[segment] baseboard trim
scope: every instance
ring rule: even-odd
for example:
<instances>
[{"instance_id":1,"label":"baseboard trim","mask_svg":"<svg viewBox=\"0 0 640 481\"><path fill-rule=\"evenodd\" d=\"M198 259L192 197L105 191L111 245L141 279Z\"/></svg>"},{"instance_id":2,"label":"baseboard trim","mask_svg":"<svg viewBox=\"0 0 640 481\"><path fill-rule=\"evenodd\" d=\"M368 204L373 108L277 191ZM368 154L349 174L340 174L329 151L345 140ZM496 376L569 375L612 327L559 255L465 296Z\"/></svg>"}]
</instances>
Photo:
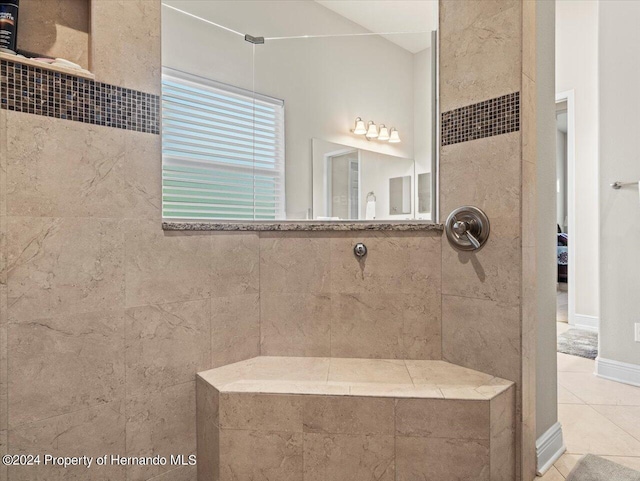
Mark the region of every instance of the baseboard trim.
<instances>
[{"instance_id":1,"label":"baseboard trim","mask_svg":"<svg viewBox=\"0 0 640 481\"><path fill-rule=\"evenodd\" d=\"M537 473L540 477L545 474L562 455L566 450L563 438L561 423L557 422L547 430L544 434L540 436L536 442L537 466Z\"/></svg>"},{"instance_id":2,"label":"baseboard trim","mask_svg":"<svg viewBox=\"0 0 640 481\"><path fill-rule=\"evenodd\" d=\"M573 318L573 322L569 324L576 328L598 332L599 328L599 318L595 316L584 315L580 314L575 314Z\"/></svg>"},{"instance_id":3,"label":"baseboard trim","mask_svg":"<svg viewBox=\"0 0 640 481\"><path fill-rule=\"evenodd\" d=\"M597 357L595 364L595 372L597 376L611 380L640 387L640 365L633 364Z\"/></svg>"}]
</instances>

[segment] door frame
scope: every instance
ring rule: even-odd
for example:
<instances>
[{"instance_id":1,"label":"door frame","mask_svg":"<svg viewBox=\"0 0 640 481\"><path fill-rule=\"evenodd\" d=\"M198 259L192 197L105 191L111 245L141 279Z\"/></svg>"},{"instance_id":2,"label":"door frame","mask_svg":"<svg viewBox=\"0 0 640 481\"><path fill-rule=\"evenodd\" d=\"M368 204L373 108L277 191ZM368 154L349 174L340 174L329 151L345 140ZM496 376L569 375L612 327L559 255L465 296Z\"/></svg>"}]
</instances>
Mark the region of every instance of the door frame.
<instances>
[{"instance_id":1,"label":"door frame","mask_svg":"<svg viewBox=\"0 0 640 481\"><path fill-rule=\"evenodd\" d=\"M349 147L345 147L345 148L325 153L323 156L324 193L325 211L326 216L332 217L332 177L331 173L333 157L336 157L352 153L357 152L358 156L358 202L360 203L361 185L361 154L360 149ZM358 212L360 215L360 205L358 206Z\"/></svg>"},{"instance_id":2,"label":"door frame","mask_svg":"<svg viewBox=\"0 0 640 481\"><path fill-rule=\"evenodd\" d=\"M575 326L576 322L576 308L575 275L576 267L575 263L576 241L575 216L576 198L575 175L576 164L575 153L575 94L574 90L568 90L556 94L556 104L566 102L567 112L567 211L569 238L567 282L568 292L568 323Z\"/></svg>"}]
</instances>

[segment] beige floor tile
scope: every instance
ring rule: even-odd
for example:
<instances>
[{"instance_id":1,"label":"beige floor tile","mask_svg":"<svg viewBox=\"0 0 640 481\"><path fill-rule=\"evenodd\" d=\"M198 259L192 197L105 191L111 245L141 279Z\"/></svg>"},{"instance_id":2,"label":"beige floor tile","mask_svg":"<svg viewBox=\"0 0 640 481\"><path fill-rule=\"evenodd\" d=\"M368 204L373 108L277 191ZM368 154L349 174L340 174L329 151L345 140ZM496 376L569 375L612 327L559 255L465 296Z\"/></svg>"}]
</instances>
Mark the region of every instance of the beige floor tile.
<instances>
[{"instance_id":1,"label":"beige floor tile","mask_svg":"<svg viewBox=\"0 0 640 481\"><path fill-rule=\"evenodd\" d=\"M585 453L595 454L633 469L640 470L640 388L603 379L594 375L595 362L584 358L558 353L558 400L559 420L563 427L563 434L568 451L554 464L555 468L536 480L561 481L566 478ZM572 327L562 322L557 322L558 335Z\"/></svg>"},{"instance_id":2,"label":"beige floor tile","mask_svg":"<svg viewBox=\"0 0 640 481\"><path fill-rule=\"evenodd\" d=\"M561 386L567 389L588 404L613 405L640 406L640 388L600 378L592 374L583 372L558 372L558 381Z\"/></svg>"},{"instance_id":3,"label":"beige floor tile","mask_svg":"<svg viewBox=\"0 0 640 481\"><path fill-rule=\"evenodd\" d=\"M594 405L593 408L608 419L628 433L640 441L640 406L620 406ZM635 455L640 457L640 452Z\"/></svg>"},{"instance_id":4,"label":"beige floor tile","mask_svg":"<svg viewBox=\"0 0 640 481\"><path fill-rule=\"evenodd\" d=\"M575 395L561 385L558 385L558 404L586 404Z\"/></svg>"},{"instance_id":5,"label":"beige floor tile","mask_svg":"<svg viewBox=\"0 0 640 481\"><path fill-rule=\"evenodd\" d=\"M564 481L565 477L561 475L561 474L556 468L552 466L545 474L544 476L540 477L536 477L535 480L540 481Z\"/></svg>"},{"instance_id":6,"label":"beige floor tile","mask_svg":"<svg viewBox=\"0 0 640 481\"><path fill-rule=\"evenodd\" d=\"M577 463L581 459L583 455L573 454L563 454L553 466L559 471L562 476L566 478Z\"/></svg>"},{"instance_id":7,"label":"beige floor tile","mask_svg":"<svg viewBox=\"0 0 640 481\"><path fill-rule=\"evenodd\" d=\"M590 406L582 405L572 405L560 404L558 408L559 420L563 427L563 433L568 454L584 454L634 456L640 454L640 442L617 426Z\"/></svg>"},{"instance_id":8,"label":"beige floor tile","mask_svg":"<svg viewBox=\"0 0 640 481\"><path fill-rule=\"evenodd\" d=\"M559 353L557 354L558 362L558 372L583 372L592 374L595 370L595 361L580 357Z\"/></svg>"}]
</instances>

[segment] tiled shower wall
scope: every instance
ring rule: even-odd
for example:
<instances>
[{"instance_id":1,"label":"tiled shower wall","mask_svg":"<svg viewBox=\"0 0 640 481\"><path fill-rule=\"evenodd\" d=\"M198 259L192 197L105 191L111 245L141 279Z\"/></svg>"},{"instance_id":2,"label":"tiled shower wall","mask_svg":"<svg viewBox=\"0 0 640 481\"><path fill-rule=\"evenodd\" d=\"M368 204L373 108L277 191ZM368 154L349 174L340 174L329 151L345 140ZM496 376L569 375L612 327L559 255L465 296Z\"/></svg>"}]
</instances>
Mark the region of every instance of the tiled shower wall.
<instances>
[{"instance_id":1,"label":"tiled shower wall","mask_svg":"<svg viewBox=\"0 0 640 481\"><path fill-rule=\"evenodd\" d=\"M535 373L536 305L536 144L535 116L536 2L531 0L488 0L480 2L463 2L440 0L440 101L443 118L443 141L440 152L440 212L443 217L460 205L476 205L486 212L491 222L491 239L478 253L457 253L443 238L442 255L442 271L443 359L517 382L518 452L517 479L530 480L535 477ZM489 113L502 111L509 115L511 108L497 109L493 104L510 100L517 101L518 119L511 117L496 118L501 135L483 135L490 130L483 121ZM467 125L452 132L444 132L446 126L455 127L451 120L460 121L461 116ZM478 108L489 103L490 109Z\"/></svg>"},{"instance_id":2,"label":"tiled shower wall","mask_svg":"<svg viewBox=\"0 0 640 481\"><path fill-rule=\"evenodd\" d=\"M156 135L0 109L0 193L0 262L0 445L11 453L41 451L61 455L119 453L131 456L194 451L194 372L259 354L443 358L516 381L522 423L523 473L531 473L531 450L532 356L531 275L536 254L532 226L535 222L535 150L532 134L532 84L529 5L534 2L491 0L480 3L441 1L441 99L443 113L518 92L522 111L518 131L513 123L505 124L504 135L469 135L441 148L441 214L468 203L484 208L492 221L492 241L478 254L458 254L436 233L202 233L162 232L160 221L160 137ZM160 0L92 0L92 68L98 81L157 95L160 87ZM92 471L95 480L194 480L193 468L153 467ZM86 471L56 471L46 467L46 479L85 479ZM43 479L37 469L11 468L10 480ZM350 249L359 240L370 247L366 263L357 263ZM485 37L478 25L489 25L496 36Z\"/></svg>"},{"instance_id":3,"label":"tiled shower wall","mask_svg":"<svg viewBox=\"0 0 640 481\"><path fill-rule=\"evenodd\" d=\"M268 233L260 233L260 290L262 354L269 355L350 357L416 359L441 359L441 353L441 236L439 232L382 232ZM366 260L359 262L352 252L356 242L364 242L369 250Z\"/></svg>"},{"instance_id":4,"label":"tiled shower wall","mask_svg":"<svg viewBox=\"0 0 640 481\"><path fill-rule=\"evenodd\" d=\"M2 412L9 453L41 451L70 456L82 445L82 452L95 456L106 451L134 456L194 451L194 375L197 371L259 355L261 334L263 354L293 355L440 358L440 237L438 233L333 233L263 233L259 234L162 232L159 211L160 157L158 136L18 113L2 111L3 126L8 142L6 170L6 214L3 218L7 274L4 294L8 300L7 316L8 402ZM360 239L371 249L364 267L355 260L351 246ZM143 480L162 473L163 468L129 469L128 479ZM35 479L37 468L10 468L10 479ZM124 470L108 470L103 479L124 479ZM43 468L51 479L66 479L66 472ZM173 480L184 471L185 480L194 475L183 469L166 477Z\"/></svg>"},{"instance_id":5,"label":"tiled shower wall","mask_svg":"<svg viewBox=\"0 0 640 481\"><path fill-rule=\"evenodd\" d=\"M440 328L441 245L439 232L373 233L231 233L163 232L160 215L161 156L159 135L0 109L0 276L0 442L1 452L96 456L111 453L132 456L194 452L195 448L194 374L198 371L258 355L319 355L439 359L441 355ZM160 87L160 0L92 0L92 68L98 81L157 95ZM195 481L195 469L165 467L91 468L91 480ZM1 468L0 480L87 479L86 468L59 470L49 467ZM358 240L370 247L366 262L358 263L351 249Z\"/></svg>"}]
</instances>

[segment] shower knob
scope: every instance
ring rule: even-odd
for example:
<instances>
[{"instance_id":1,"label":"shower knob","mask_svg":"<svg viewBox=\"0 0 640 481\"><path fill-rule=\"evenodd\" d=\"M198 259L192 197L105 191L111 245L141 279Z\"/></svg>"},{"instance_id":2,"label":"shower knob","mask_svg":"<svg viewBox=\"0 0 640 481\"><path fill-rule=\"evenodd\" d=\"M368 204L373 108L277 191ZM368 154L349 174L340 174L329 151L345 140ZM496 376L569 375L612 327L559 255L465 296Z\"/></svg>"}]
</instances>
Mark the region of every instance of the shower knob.
<instances>
[{"instance_id":1,"label":"shower knob","mask_svg":"<svg viewBox=\"0 0 640 481\"><path fill-rule=\"evenodd\" d=\"M480 249L480 244L478 240L472 233L475 227L475 221L456 221L453 225L452 229L458 237L465 235L469 241L475 249Z\"/></svg>"},{"instance_id":2,"label":"shower knob","mask_svg":"<svg viewBox=\"0 0 640 481\"><path fill-rule=\"evenodd\" d=\"M357 243L354 247L354 253L358 258L362 258L363 257L367 254L367 250L366 246L362 243Z\"/></svg>"},{"instance_id":3,"label":"shower knob","mask_svg":"<svg viewBox=\"0 0 640 481\"><path fill-rule=\"evenodd\" d=\"M466 251L472 251L480 249L486 242L489 236L490 230L490 225L487 215L481 210L472 206L463 206L453 211L449 216L445 224L445 231L450 244L457 250Z\"/></svg>"}]
</instances>

